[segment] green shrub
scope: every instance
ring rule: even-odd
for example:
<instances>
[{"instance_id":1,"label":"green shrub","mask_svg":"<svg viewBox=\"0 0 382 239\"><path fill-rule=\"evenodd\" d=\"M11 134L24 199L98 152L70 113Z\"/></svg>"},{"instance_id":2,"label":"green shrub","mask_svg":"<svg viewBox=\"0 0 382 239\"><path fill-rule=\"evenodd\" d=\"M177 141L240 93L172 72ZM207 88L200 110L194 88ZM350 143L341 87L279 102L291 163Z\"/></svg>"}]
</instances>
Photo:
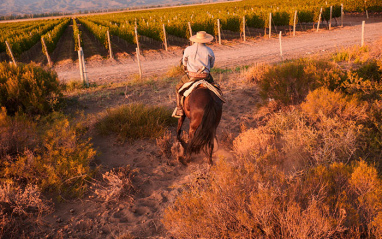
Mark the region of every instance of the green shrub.
<instances>
[{"instance_id":1,"label":"green shrub","mask_svg":"<svg viewBox=\"0 0 382 239\"><path fill-rule=\"evenodd\" d=\"M21 64L17 67L4 62L0 64L0 107L5 107L9 115L13 115L17 112L24 112L28 114L44 114L52 110L58 104L58 100L61 95L58 78L55 72L31 65L25 65Z\"/></svg>"},{"instance_id":2,"label":"green shrub","mask_svg":"<svg viewBox=\"0 0 382 239\"><path fill-rule=\"evenodd\" d=\"M155 138L163 135L167 126L175 126L177 121L171 117L171 110L163 107L151 106L147 106L143 104L131 104L125 105L113 109L109 109L96 124L96 127L100 134L105 134L116 133L121 140L132 139Z\"/></svg>"},{"instance_id":3,"label":"green shrub","mask_svg":"<svg viewBox=\"0 0 382 239\"><path fill-rule=\"evenodd\" d=\"M368 60L368 54L370 51L369 47L367 46L362 47L358 46L352 46L354 47L344 48L334 54L332 58L335 62L342 62L346 61L351 62L349 61L360 62L364 62L367 58Z\"/></svg>"},{"instance_id":4,"label":"green shrub","mask_svg":"<svg viewBox=\"0 0 382 239\"><path fill-rule=\"evenodd\" d=\"M89 164L94 157L96 153L88 139L82 139L82 135L80 135L77 126L72 125L66 117L58 113L54 113L49 120L42 120L37 131L42 132L38 136L38 143L35 147L25 148L16 155L7 155L1 158L0 165L0 172L5 179L12 180L22 185L28 183L36 184L44 191L54 192L60 195L73 196L81 196L85 191L87 187L86 179L92 175ZM12 127L11 123L8 127Z\"/></svg>"},{"instance_id":5,"label":"green shrub","mask_svg":"<svg viewBox=\"0 0 382 239\"><path fill-rule=\"evenodd\" d=\"M65 83L60 86L62 86L62 90L68 92L74 91L78 89L82 89L86 88L86 87L83 82L76 80L72 80L74 81L70 81Z\"/></svg>"},{"instance_id":6,"label":"green shrub","mask_svg":"<svg viewBox=\"0 0 382 239\"><path fill-rule=\"evenodd\" d=\"M361 76L361 78L373 81L378 82L378 83L382 81L382 61L372 60L363 64L356 70L355 71L360 78Z\"/></svg>"},{"instance_id":7,"label":"green shrub","mask_svg":"<svg viewBox=\"0 0 382 239\"><path fill-rule=\"evenodd\" d=\"M299 59L281 63L280 65L271 66L267 68L259 81L260 91L260 95L264 98L272 98L284 104L296 104L302 102L305 98L309 91L311 91L321 86L324 86L333 89L337 88L345 78L345 76L341 69L332 63L324 60L317 60Z\"/></svg>"}]
</instances>

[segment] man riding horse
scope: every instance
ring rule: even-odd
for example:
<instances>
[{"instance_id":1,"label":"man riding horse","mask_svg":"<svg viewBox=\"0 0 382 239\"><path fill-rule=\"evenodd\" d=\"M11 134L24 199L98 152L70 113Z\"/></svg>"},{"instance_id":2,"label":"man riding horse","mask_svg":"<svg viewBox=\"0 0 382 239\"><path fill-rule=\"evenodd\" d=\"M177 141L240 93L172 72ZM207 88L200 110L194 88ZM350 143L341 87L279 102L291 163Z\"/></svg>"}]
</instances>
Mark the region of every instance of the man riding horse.
<instances>
[{"instance_id":1,"label":"man riding horse","mask_svg":"<svg viewBox=\"0 0 382 239\"><path fill-rule=\"evenodd\" d=\"M181 81L177 84L176 88L176 92L177 106L173 114L173 117L179 118L183 116L184 112L181 105L181 99L182 95L179 91L185 83L189 82L193 82L201 80L204 80L210 83L213 83L213 79L210 74L210 70L214 65L215 61L215 57L212 49L206 46L206 43L211 42L214 37L204 31L199 31L196 35L190 37L190 41L194 42L194 44L186 48L183 55L182 61L182 65L186 73L186 75L182 77Z\"/></svg>"}]
</instances>

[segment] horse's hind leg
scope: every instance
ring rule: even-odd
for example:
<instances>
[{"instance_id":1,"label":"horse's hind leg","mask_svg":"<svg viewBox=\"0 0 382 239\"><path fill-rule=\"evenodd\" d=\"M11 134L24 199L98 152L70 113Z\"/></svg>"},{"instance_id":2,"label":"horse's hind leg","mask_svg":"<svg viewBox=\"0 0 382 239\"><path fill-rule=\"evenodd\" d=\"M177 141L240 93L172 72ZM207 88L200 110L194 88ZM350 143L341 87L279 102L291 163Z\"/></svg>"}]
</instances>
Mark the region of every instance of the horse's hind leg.
<instances>
[{"instance_id":1,"label":"horse's hind leg","mask_svg":"<svg viewBox=\"0 0 382 239\"><path fill-rule=\"evenodd\" d=\"M181 137L181 128L183 124L185 119L185 115L181 116L178 121L177 132L177 139L180 143L183 148L183 150L186 146L184 141ZM184 165L187 165L184 155L184 150L182 154L177 156L178 161Z\"/></svg>"},{"instance_id":2,"label":"horse's hind leg","mask_svg":"<svg viewBox=\"0 0 382 239\"><path fill-rule=\"evenodd\" d=\"M199 125L200 124L195 124L195 122L191 122L190 124L189 135L189 142L187 146L188 147L192 146L191 145L190 143L192 140ZM191 149L187 149L186 151L185 158L186 156L186 161L188 164L191 160L191 155L193 150Z\"/></svg>"},{"instance_id":3,"label":"horse's hind leg","mask_svg":"<svg viewBox=\"0 0 382 239\"><path fill-rule=\"evenodd\" d=\"M208 151L209 156L208 154L209 160L209 164L212 165L213 165L212 156L214 147L214 143L213 141L210 148L209 149L209 153Z\"/></svg>"},{"instance_id":4,"label":"horse's hind leg","mask_svg":"<svg viewBox=\"0 0 382 239\"><path fill-rule=\"evenodd\" d=\"M179 118L178 122L177 131L177 140L181 143L183 147L185 147L185 143L181 138L181 128L183 124L186 117L184 114L183 116Z\"/></svg>"}]
</instances>

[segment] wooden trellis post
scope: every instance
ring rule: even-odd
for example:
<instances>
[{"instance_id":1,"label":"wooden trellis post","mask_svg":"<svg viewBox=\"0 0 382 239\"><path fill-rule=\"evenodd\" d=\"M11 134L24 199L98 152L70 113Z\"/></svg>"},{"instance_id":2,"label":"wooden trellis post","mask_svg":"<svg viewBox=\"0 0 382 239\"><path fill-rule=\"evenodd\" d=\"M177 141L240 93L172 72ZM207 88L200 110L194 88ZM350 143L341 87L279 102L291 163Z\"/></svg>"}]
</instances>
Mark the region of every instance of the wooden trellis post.
<instances>
[{"instance_id":1,"label":"wooden trellis post","mask_svg":"<svg viewBox=\"0 0 382 239\"><path fill-rule=\"evenodd\" d=\"M42 44L44 48L46 56L48 61L48 64L51 68L53 64L52 63L51 59L49 55L48 50L46 46L44 38L42 36L41 41L42 39Z\"/></svg>"},{"instance_id":2,"label":"wooden trellis post","mask_svg":"<svg viewBox=\"0 0 382 239\"><path fill-rule=\"evenodd\" d=\"M342 5L341 3L341 27L343 27L344 13L343 3Z\"/></svg>"},{"instance_id":3,"label":"wooden trellis post","mask_svg":"<svg viewBox=\"0 0 382 239\"><path fill-rule=\"evenodd\" d=\"M220 44L221 46L221 34L220 23L220 19L217 19L218 33L219 46Z\"/></svg>"},{"instance_id":4,"label":"wooden trellis post","mask_svg":"<svg viewBox=\"0 0 382 239\"><path fill-rule=\"evenodd\" d=\"M297 10L296 10L294 15L294 19L293 32L293 36L295 36L296 29L297 15Z\"/></svg>"},{"instance_id":5,"label":"wooden trellis post","mask_svg":"<svg viewBox=\"0 0 382 239\"><path fill-rule=\"evenodd\" d=\"M330 6L330 13L329 26L329 30L331 30L332 22L332 18L333 6Z\"/></svg>"},{"instance_id":6,"label":"wooden trellis post","mask_svg":"<svg viewBox=\"0 0 382 239\"><path fill-rule=\"evenodd\" d=\"M192 23L188 22L188 26L190 35L190 37L193 36L192 27L191 29L191 24Z\"/></svg>"},{"instance_id":7,"label":"wooden trellis post","mask_svg":"<svg viewBox=\"0 0 382 239\"><path fill-rule=\"evenodd\" d=\"M107 31L108 44L109 48L109 56L112 60L114 58L113 55L112 48L111 44L110 35L109 31Z\"/></svg>"},{"instance_id":8,"label":"wooden trellis post","mask_svg":"<svg viewBox=\"0 0 382 239\"><path fill-rule=\"evenodd\" d=\"M138 52L140 52L139 39L137 30L137 26L135 26L135 35L137 47Z\"/></svg>"},{"instance_id":9,"label":"wooden trellis post","mask_svg":"<svg viewBox=\"0 0 382 239\"><path fill-rule=\"evenodd\" d=\"M282 44L282 31L280 31L279 36L280 51L280 56L282 61L283 61L283 57Z\"/></svg>"},{"instance_id":10,"label":"wooden trellis post","mask_svg":"<svg viewBox=\"0 0 382 239\"><path fill-rule=\"evenodd\" d=\"M165 50L168 51L167 36L165 26L165 24L163 24L163 30L164 38L164 42Z\"/></svg>"},{"instance_id":11,"label":"wooden trellis post","mask_svg":"<svg viewBox=\"0 0 382 239\"><path fill-rule=\"evenodd\" d=\"M243 16L243 40L245 43L246 39L246 23L245 16Z\"/></svg>"},{"instance_id":12,"label":"wooden trellis post","mask_svg":"<svg viewBox=\"0 0 382 239\"><path fill-rule=\"evenodd\" d=\"M142 78L142 70L140 60L140 53L138 48L136 48L137 62L138 62L139 74L140 78Z\"/></svg>"},{"instance_id":13,"label":"wooden trellis post","mask_svg":"<svg viewBox=\"0 0 382 239\"><path fill-rule=\"evenodd\" d=\"M317 33L319 30L321 20L322 14L323 9L321 7L318 21L317 28Z\"/></svg>"},{"instance_id":14,"label":"wooden trellis post","mask_svg":"<svg viewBox=\"0 0 382 239\"><path fill-rule=\"evenodd\" d=\"M193 36L192 27L191 29L191 24L192 23L188 22L188 26L190 35L190 37ZM192 45L192 41L190 41L191 46Z\"/></svg>"},{"instance_id":15,"label":"wooden trellis post","mask_svg":"<svg viewBox=\"0 0 382 239\"><path fill-rule=\"evenodd\" d=\"M365 46L364 45L364 41L365 27L365 21L362 21L362 34L361 43L361 47Z\"/></svg>"},{"instance_id":16,"label":"wooden trellis post","mask_svg":"<svg viewBox=\"0 0 382 239\"><path fill-rule=\"evenodd\" d=\"M7 48L11 58L14 65L17 66L17 64L13 54L10 46L8 42L6 41L5 41Z\"/></svg>"},{"instance_id":17,"label":"wooden trellis post","mask_svg":"<svg viewBox=\"0 0 382 239\"><path fill-rule=\"evenodd\" d=\"M81 48L82 63L83 67L83 73L86 86L89 87L89 83L87 78L87 74L85 62L84 53L82 47Z\"/></svg>"},{"instance_id":18,"label":"wooden trellis post","mask_svg":"<svg viewBox=\"0 0 382 239\"><path fill-rule=\"evenodd\" d=\"M82 48L81 47L81 41L80 34L78 34L78 49Z\"/></svg>"},{"instance_id":19,"label":"wooden trellis post","mask_svg":"<svg viewBox=\"0 0 382 239\"><path fill-rule=\"evenodd\" d=\"M89 85L87 78L87 74L86 70L85 61L84 55L82 47L80 47L78 51L79 64L80 72L80 76L82 81L84 85L88 87Z\"/></svg>"},{"instance_id":20,"label":"wooden trellis post","mask_svg":"<svg viewBox=\"0 0 382 239\"><path fill-rule=\"evenodd\" d=\"M82 48L80 47L78 51L79 68L80 72L81 81L82 81L85 86L85 82L83 72L82 56L82 53L81 55Z\"/></svg>"},{"instance_id":21,"label":"wooden trellis post","mask_svg":"<svg viewBox=\"0 0 382 239\"><path fill-rule=\"evenodd\" d=\"M271 38L271 29L272 17L272 13L270 13L269 18L269 38Z\"/></svg>"}]
</instances>

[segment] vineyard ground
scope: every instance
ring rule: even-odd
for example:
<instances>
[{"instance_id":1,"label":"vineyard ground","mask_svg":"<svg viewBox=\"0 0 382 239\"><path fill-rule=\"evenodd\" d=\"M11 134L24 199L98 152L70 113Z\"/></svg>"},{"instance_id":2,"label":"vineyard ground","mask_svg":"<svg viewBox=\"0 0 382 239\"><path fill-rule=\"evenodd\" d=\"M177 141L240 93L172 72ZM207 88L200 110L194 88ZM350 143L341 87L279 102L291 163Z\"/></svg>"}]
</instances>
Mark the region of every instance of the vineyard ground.
<instances>
[{"instance_id":1,"label":"vineyard ground","mask_svg":"<svg viewBox=\"0 0 382 239\"><path fill-rule=\"evenodd\" d=\"M170 238L161 222L165 208L172 204L183 189L184 185L197 176L202 176L210 168L202 156L193 156L193 162L187 167L181 166L174 158L168 159L162 155L154 140L142 140L122 144L113 136L104 137L99 135L90 127L89 135L98 153L96 162L100 167L100 173L128 165L138 172L133 181L136 191L133 202L122 199L109 203L97 199L93 189L82 199L65 201L57 204L54 212L44 217L41 226L35 232L39 231L38 238L125 238L129 235L140 238ZM225 144L223 138L234 139L240 132L242 127L252 127L257 104L261 102L255 86L244 82L240 72L230 74L216 74L214 79L222 85L227 102L224 106L222 120L218 128L217 136L221 142L217 151L214 155L214 161L232 158L231 147ZM92 126L99 113L111 108L134 102L140 102L150 105L158 105L170 108L175 107L174 88L175 82L168 82L162 88L149 84L135 86L131 88L123 87L107 87L72 96L74 104L69 106L70 112L83 111L89 122ZM326 54L339 48L359 44L361 31L360 25L362 18L354 18L353 26L347 26L343 29L337 28L332 31L308 32L299 32L296 37L284 36L283 41L284 58L292 58ZM217 67L228 67L279 61L278 48L278 38L270 39L253 39L245 43L238 41L224 41L223 46L212 44L217 60ZM104 53L99 53L86 58L90 81L100 83L126 81L132 79L131 75L138 74L134 54L122 54L114 60L106 59ZM169 52L155 50L145 51L142 63L146 75L160 75L179 62L183 47L174 47ZM382 37L382 18L377 19L369 19L366 26L366 43L370 44ZM55 64L55 69L62 81L79 78L76 61L72 63ZM171 128L172 137L175 135L175 128ZM94 38L89 37L88 41L93 42ZM89 43L84 39L84 46Z\"/></svg>"},{"instance_id":2,"label":"vineyard ground","mask_svg":"<svg viewBox=\"0 0 382 239\"><path fill-rule=\"evenodd\" d=\"M311 26L297 26L297 32L295 37L291 36L288 29L284 29L282 41L283 59L293 59L293 58L326 53L357 44L361 44L361 28L362 20L366 20L365 35L365 43L373 41L382 35L382 16L379 15L373 16L368 19L362 15L354 15L350 16L345 16L343 28L334 25L333 29L328 31L324 23L318 34ZM135 47L130 45L125 47L122 39L118 44L117 38L113 37L112 42L115 49L115 59L107 59L108 54L92 36L84 33L83 46L85 53L89 81L99 84L113 82L127 81L133 76L138 74L138 67L135 55ZM240 65L247 65L266 62L276 62L281 60L279 50L279 43L278 36L274 33L271 38L255 36L256 37L247 36L247 41L245 42L238 38L231 40L223 40L221 45L214 43L209 46L214 50L216 58L216 67L222 68ZM178 46L170 46L168 52L162 49L153 49L147 41L142 45L143 52L141 55L141 65L145 76L160 75L166 72L171 68L179 63L184 47ZM61 81L66 81L79 80L78 60L68 64L60 64L60 62L56 62L55 68Z\"/></svg>"}]
</instances>

